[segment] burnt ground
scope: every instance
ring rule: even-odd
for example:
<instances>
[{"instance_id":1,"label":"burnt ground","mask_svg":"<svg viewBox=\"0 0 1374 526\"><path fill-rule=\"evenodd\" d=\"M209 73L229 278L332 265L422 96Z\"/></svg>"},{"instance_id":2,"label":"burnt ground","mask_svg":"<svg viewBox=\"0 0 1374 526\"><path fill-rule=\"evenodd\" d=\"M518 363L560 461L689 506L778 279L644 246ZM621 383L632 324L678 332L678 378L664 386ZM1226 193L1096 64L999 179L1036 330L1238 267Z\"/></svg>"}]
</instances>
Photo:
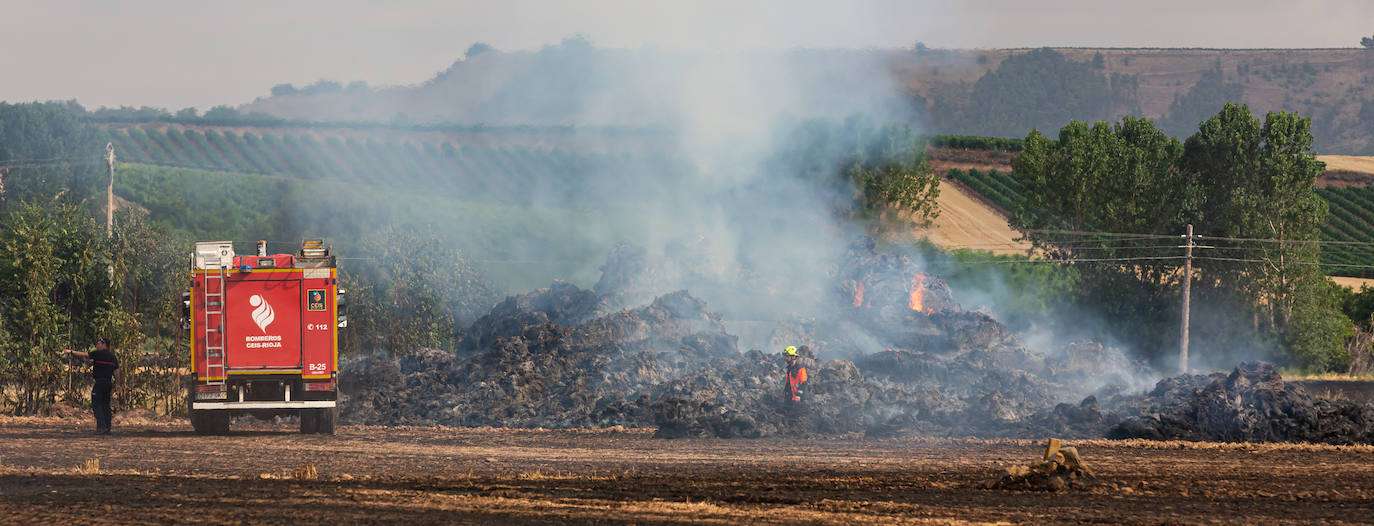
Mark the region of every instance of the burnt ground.
<instances>
[{"instance_id":1,"label":"burnt ground","mask_svg":"<svg viewBox=\"0 0 1374 526\"><path fill-rule=\"evenodd\" d=\"M819 439L654 439L651 431L613 429L596 431L421 427L342 427L337 436L304 436L280 426L241 426L227 437L198 437L182 422L153 422L119 427L112 437L86 435L89 422L80 420L0 418L0 522L25 524L89 522L328 523L409 522L796 523L993 522L1224 523L1363 522L1374 520L1374 447L1285 444L1235 444L1092 440L1072 441L1095 476L1084 487L1055 493L981 489L1000 468L1028 462L1041 453L1038 441L910 438L867 440L855 436ZM99 472L80 472L86 460L99 458ZM313 465L316 478L296 474Z\"/></svg>"}]
</instances>

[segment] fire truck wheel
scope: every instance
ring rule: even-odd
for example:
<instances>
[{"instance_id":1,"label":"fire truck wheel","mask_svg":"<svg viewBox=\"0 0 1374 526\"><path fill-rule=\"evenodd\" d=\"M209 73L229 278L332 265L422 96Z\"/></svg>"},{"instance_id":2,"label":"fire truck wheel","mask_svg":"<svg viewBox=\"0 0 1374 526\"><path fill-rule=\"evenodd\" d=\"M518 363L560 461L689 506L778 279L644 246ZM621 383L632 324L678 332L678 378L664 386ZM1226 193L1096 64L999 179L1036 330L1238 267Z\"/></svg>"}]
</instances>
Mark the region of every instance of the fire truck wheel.
<instances>
[{"instance_id":1,"label":"fire truck wheel","mask_svg":"<svg viewBox=\"0 0 1374 526\"><path fill-rule=\"evenodd\" d=\"M228 413L224 411L204 410L190 410L190 416L191 422L196 433L200 435L224 435L228 433L229 425L229 417Z\"/></svg>"},{"instance_id":2,"label":"fire truck wheel","mask_svg":"<svg viewBox=\"0 0 1374 526\"><path fill-rule=\"evenodd\" d=\"M303 434L313 434L318 431L320 419L320 410L316 409L301 409L299 417L300 419L300 432Z\"/></svg>"},{"instance_id":3,"label":"fire truck wheel","mask_svg":"<svg viewBox=\"0 0 1374 526\"><path fill-rule=\"evenodd\" d=\"M335 433L335 429L339 414L339 407L332 407L319 410L318 427L317 432L321 434L327 434L332 435Z\"/></svg>"}]
</instances>

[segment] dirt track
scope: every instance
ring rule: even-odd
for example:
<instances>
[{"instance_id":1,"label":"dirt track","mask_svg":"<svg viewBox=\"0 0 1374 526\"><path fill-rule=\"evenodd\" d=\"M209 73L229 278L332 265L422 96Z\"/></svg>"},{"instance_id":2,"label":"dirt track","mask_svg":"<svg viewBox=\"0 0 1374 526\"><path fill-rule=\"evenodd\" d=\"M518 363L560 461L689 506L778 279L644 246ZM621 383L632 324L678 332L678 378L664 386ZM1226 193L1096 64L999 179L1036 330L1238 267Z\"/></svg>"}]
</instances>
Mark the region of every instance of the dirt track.
<instances>
[{"instance_id":1,"label":"dirt track","mask_svg":"<svg viewBox=\"0 0 1374 526\"><path fill-rule=\"evenodd\" d=\"M1204 523L1360 522L1374 520L1374 447L1087 441L1074 443L1096 474L1086 489L1055 494L985 490L977 486L999 467L1030 460L1041 446L1028 441L819 439L815 440L658 440L641 431L552 431L431 428L342 428L338 437L302 436L281 427L244 427L229 437L198 438L182 423L123 426L111 437L88 436L84 421L0 418L0 522L26 524L101 521L156 523L191 520L219 523L315 522L341 524L373 522L666 522L767 523L1017 522ZM311 463L319 478L296 479L293 472ZM98 457L100 473L79 473L78 466Z\"/></svg>"}]
</instances>

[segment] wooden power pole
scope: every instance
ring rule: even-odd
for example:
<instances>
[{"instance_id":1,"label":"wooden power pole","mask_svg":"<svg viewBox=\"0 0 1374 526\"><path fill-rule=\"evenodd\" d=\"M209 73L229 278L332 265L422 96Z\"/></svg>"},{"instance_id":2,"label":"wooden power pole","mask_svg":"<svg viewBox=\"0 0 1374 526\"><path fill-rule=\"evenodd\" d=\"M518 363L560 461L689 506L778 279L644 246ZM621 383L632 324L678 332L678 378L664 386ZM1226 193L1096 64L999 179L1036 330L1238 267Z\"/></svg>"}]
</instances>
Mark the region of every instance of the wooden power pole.
<instances>
[{"instance_id":1,"label":"wooden power pole","mask_svg":"<svg viewBox=\"0 0 1374 526\"><path fill-rule=\"evenodd\" d=\"M106 151L106 158L108 165L108 171L109 177L107 191L107 237L112 237L113 230L113 193L114 171L115 154L113 144L107 142Z\"/></svg>"},{"instance_id":2,"label":"wooden power pole","mask_svg":"<svg viewBox=\"0 0 1374 526\"><path fill-rule=\"evenodd\" d=\"M1184 374L1188 373L1189 345L1190 303L1190 294L1192 259L1192 255L1194 244L1193 225L1188 224L1186 237L1183 279L1182 310L1180 348L1180 371Z\"/></svg>"}]
</instances>

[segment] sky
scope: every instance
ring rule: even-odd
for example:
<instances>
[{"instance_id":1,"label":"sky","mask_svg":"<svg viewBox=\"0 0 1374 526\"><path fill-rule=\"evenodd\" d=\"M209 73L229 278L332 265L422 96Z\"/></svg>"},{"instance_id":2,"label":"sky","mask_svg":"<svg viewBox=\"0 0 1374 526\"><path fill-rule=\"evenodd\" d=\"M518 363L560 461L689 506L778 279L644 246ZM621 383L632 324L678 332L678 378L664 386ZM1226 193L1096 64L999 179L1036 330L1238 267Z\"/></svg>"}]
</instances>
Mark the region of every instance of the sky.
<instances>
[{"instance_id":1,"label":"sky","mask_svg":"<svg viewBox=\"0 0 1374 526\"><path fill-rule=\"evenodd\" d=\"M1182 47L1269 48L1356 47L1361 37L1374 34L1374 0L1244 1L1156 0L929 1L709 0L670 2L633 0L539 1L526 0L377 2L372 0L195 2L183 1L99 2L0 0L0 101L76 100L86 106L152 106L172 109L246 104L279 83L306 85L317 80L364 81L374 86L420 84L458 59L473 42L481 41L503 50L535 49L581 33L598 46L620 48L654 47L715 52L798 48L908 48L918 41L941 48L1072 46L1087 47Z\"/></svg>"}]
</instances>

